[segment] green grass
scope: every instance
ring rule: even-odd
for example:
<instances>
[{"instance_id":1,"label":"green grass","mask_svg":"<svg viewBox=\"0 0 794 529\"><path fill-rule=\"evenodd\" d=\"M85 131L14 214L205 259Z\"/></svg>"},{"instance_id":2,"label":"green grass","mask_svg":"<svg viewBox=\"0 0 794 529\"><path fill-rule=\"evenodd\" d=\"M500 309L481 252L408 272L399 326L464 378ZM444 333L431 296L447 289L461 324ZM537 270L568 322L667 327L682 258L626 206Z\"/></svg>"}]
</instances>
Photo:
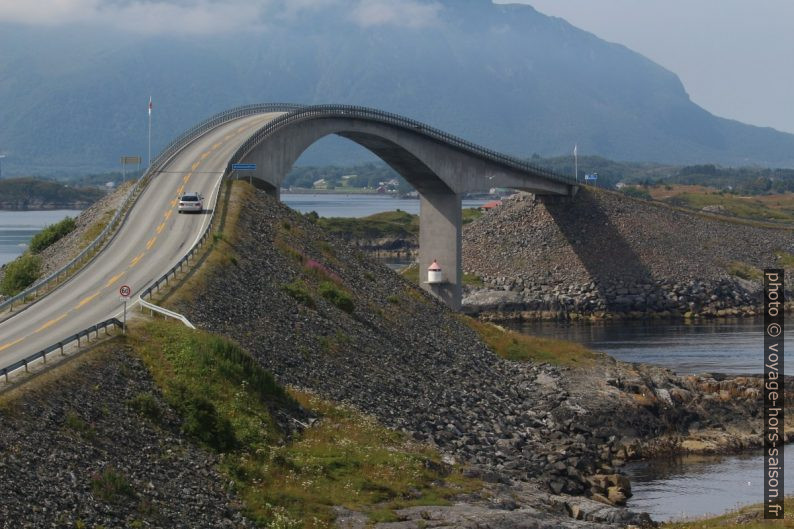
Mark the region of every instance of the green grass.
<instances>
[{"instance_id":1,"label":"green grass","mask_svg":"<svg viewBox=\"0 0 794 529\"><path fill-rule=\"evenodd\" d=\"M794 255L790 253L786 252L782 250L777 250L773 253L776 255L778 261L777 265L787 269L794 268Z\"/></svg>"},{"instance_id":2,"label":"green grass","mask_svg":"<svg viewBox=\"0 0 794 529\"><path fill-rule=\"evenodd\" d=\"M72 217L67 217L59 222L48 226L34 236L31 241L29 247L31 252L35 254L41 253L45 249L76 229L76 222Z\"/></svg>"},{"instance_id":3,"label":"green grass","mask_svg":"<svg viewBox=\"0 0 794 529\"><path fill-rule=\"evenodd\" d=\"M106 467L102 472L94 475L91 479L92 492L94 496L108 503L115 503L126 498L132 498L134 495L134 491L126 476L112 467Z\"/></svg>"},{"instance_id":4,"label":"green grass","mask_svg":"<svg viewBox=\"0 0 794 529\"><path fill-rule=\"evenodd\" d=\"M26 251L24 254L6 265L5 274L0 285L0 293L9 296L13 296L21 292L34 283L41 273L41 258Z\"/></svg>"},{"instance_id":5,"label":"green grass","mask_svg":"<svg viewBox=\"0 0 794 529\"><path fill-rule=\"evenodd\" d=\"M307 284L303 280L297 279L292 282L283 286L283 289L298 302L312 309L316 308L316 304Z\"/></svg>"},{"instance_id":6,"label":"green grass","mask_svg":"<svg viewBox=\"0 0 794 529\"><path fill-rule=\"evenodd\" d=\"M750 220L780 222L794 222L794 214L783 210L770 207L757 197L747 198L716 192L703 192L693 193L682 193L664 200L665 202L675 206L698 210L708 206L722 206L721 214Z\"/></svg>"},{"instance_id":7,"label":"green grass","mask_svg":"<svg viewBox=\"0 0 794 529\"><path fill-rule=\"evenodd\" d=\"M357 239L374 239L386 237L405 238L417 237L419 230L419 217L400 210L379 213L361 218L344 218L340 217L326 218L317 218L316 223L328 232L345 237Z\"/></svg>"},{"instance_id":8,"label":"green grass","mask_svg":"<svg viewBox=\"0 0 794 529\"><path fill-rule=\"evenodd\" d=\"M481 483L461 477L460 471L441 464L438 453L425 446L416 444L402 434L382 427L373 419L349 407L336 405L306 393L293 390L288 393L242 349L230 342L201 331L193 331L172 323L159 321L135 324L129 339L141 356L167 401L183 417L185 433L209 448L223 453L221 470L232 481L251 518L267 527L306 528L332 527L334 516L332 506L339 505L370 514L376 519L394 519L394 509L415 505L444 505L456 494L481 489ZM299 405L321 419L294 439L287 441L272 416L277 410L294 411Z\"/></svg>"},{"instance_id":9,"label":"green grass","mask_svg":"<svg viewBox=\"0 0 794 529\"><path fill-rule=\"evenodd\" d=\"M321 282L318 288L320 295L342 311L352 314L355 309L355 304L350 294L334 282L325 280Z\"/></svg>"},{"instance_id":10,"label":"green grass","mask_svg":"<svg viewBox=\"0 0 794 529\"><path fill-rule=\"evenodd\" d=\"M660 529L717 529L734 527L744 529L760 529L790 527L794 527L794 496L790 496L784 500L785 520L763 520L762 504L753 505L721 516L685 522L666 523L662 525Z\"/></svg>"},{"instance_id":11,"label":"green grass","mask_svg":"<svg viewBox=\"0 0 794 529\"><path fill-rule=\"evenodd\" d=\"M464 225L469 223L483 216L483 212L478 208L464 208L462 211L462 222Z\"/></svg>"},{"instance_id":12,"label":"green grass","mask_svg":"<svg viewBox=\"0 0 794 529\"><path fill-rule=\"evenodd\" d=\"M483 341L498 355L508 360L517 361L530 361L569 366L588 366L597 358L597 354L578 343L526 335L507 330L493 324L483 322L467 316L459 315L459 319L478 333Z\"/></svg>"},{"instance_id":13,"label":"green grass","mask_svg":"<svg viewBox=\"0 0 794 529\"><path fill-rule=\"evenodd\" d=\"M82 244L86 246L93 242L105 228L113 217L116 211L111 210L106 210L98 221L92 224L85 232L82 239Z\"/></svg>"},{"instance_id":14,"label":"green grass","mask_svg":"<svg viewBox=\"0 0 794 529\"><path fill-rule=\"evenodd\" d=\"M732 275L746 280L757 281L763 280L763 274L761 270L748 264L738 261L730 262L727 268L728 273Z\"/></svg>"}]
</instances>

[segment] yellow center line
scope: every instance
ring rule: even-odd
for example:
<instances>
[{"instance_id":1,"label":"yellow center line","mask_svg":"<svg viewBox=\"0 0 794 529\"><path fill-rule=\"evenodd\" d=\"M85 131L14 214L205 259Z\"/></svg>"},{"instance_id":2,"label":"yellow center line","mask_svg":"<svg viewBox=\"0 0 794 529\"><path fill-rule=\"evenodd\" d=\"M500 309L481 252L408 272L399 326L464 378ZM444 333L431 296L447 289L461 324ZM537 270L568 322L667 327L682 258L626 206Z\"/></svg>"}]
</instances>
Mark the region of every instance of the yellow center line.
<instances>
[{"instance_id":1,"label":"yellow center line","mask_svg":"<svg viewBox=\"0 0 794 529\"><path fill-rule=\"evenodd\" d=\"M176 199L172 199L170 203L171 205L171 207L175 207L177 204L178 200L175 198Z\"/></svg>"},{"instance_id":2,"label":"yellow center line","mask_svg":"<svg viewBox=\"0 0 794 529\"><path fill-rule=\"evenodd\" d=\"M201 156L201 160L202 160L206 159L209 155L211 153L207 152L203 152Z\"/></svg>"},{"instance_id":3,"label":"yellow center line","mask_svg":"<svg viewBox=\"0 0 794 529\"><path fill-rule=\"evenodd\" d=\"M106 284L105 287L109 287L111 286L119 280L124 274L124 272L122 272L110 278Z\"/></svg>"},{"instance_id":4,"label":"yellow center line","mask_svg":"<svg viewBox=\"0 0 794 529\"><path fill-rule=\"evenodd\" d=\"M165 226L165 222L164 222L160 224L156 229L157 234L160 234L163 230Z\"/></svg>"},{"instance_id":5,"label":"yellow center line","mask_svg":"<svg viewBox=\"0 0 794 529\"><path fill-rule=\"evenodd\" d=\"M165 219L168 220L172 216L173 210L168 210L164 215Z\"/></svg>"},{"instance_id":6,"label":"yellow center line","mask_svg":"<svg viewBox=\"0 0 794 529\"><path fill-rule=\"evenodd\" d=\"M186 174L183 178L183 182L186 183L190 180L191 175L190 174Z\"/></svg>"},{"instance_id":7,"label":"yellow center line","mask_svg":"<svg viewBox=\"0 0 794 529\"><path fill-rule=\"evenodd\" d=\"M146 247L147 250L150 250L155 243L157 239L156 235L155 237L152 238L147 242Z\"/></svg>"},{"instance_id":8,"label":"yellow center line","mask_svg":"<svg viewBox=\"0 0 794 529\"><path fill-rule=\"evenodd\" d=\"M218 142L220 143L216 143L212 146L212 150L215 150L219 148L222 144L222 142Z\"/></svg>"},{"instance_id":9,"label":"yellow center line","mask_svg":"<svg viewBox=\"0 0 794 529\"><path fill-rule=\"evenodd\" d=\"M0 351L2 351L15 345L23 341L25 339L24 337L11 342L0 346Z\"/></svg>"},{"instance_id":10,"label":"yellow center line","mask_svg":"<svg viewBox=\"0 0 794 529\"><path fill-rule=\"evenodd\" d=\"M142 258L144 257L145 253L142 253L140 254L131 260L130 264L130 268L135 267Z\"/></svg>"},{"instance_id":11,"label":"yellow center line","mask_svg":"<svg viewBox=\"0 0 794 529\"><path fill-rule=\"evenodd\" d=\"M191 167L194 172L200 165L201 163L200 161L196 161L198 162L193 163Z\"/></svg>"},{"instance_id":12,"label":"yellow center line","mask_svg":"<svg viewBox=\"0 0 794 529\"><path fill-rule=\"evenodd\" d=\"M34 333L38 333L50 327L65 318L68 314L68 312L67 312L54 319L51 320L45 323L40 327L34 331Z\"/></svg>"},{"instance_id":13,"label":"yellow center line","mask_svg":"<svg viewBox=\"0 0 794 529\"><path fill-rule=\"evenodd\" d=\"M82 308L85 305L90 302L98 296L100 295L101 291L97 291L97 292L87 297L80 301L80 303L74 308L78 309Z\"/></svg>"}]
</instances>

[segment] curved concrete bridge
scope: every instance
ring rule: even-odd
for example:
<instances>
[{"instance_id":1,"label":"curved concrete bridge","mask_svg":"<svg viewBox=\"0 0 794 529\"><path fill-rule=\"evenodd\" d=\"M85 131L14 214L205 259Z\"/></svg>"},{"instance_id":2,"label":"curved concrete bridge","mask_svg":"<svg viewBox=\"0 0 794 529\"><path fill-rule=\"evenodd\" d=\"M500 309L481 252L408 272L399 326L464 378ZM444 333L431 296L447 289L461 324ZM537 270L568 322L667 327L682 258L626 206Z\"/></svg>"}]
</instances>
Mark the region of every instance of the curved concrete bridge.
<instances>
[{"instance_id":1,"label":"curved concrete bridge","mask_svg":"<svg viewBox=\"0 0 794 529\"><path fill-rule=\"evenodd\" d=\"M573 197L578 188L574 179L534 166L516 158L481 147L408 118L377 110L346 105L322 105L297 108L272 120L251 136L237 151L230 161L229 172L233 163L255 163L256 169L252 176L260 187L264 187L277 197L283 181L295 162L306 149L321 138L333 134L347 138L376 154L415 187L420 196L420 240L419 261L421 286L439 297L455 310L460 309L462 276L461 257L461 196L465 193L486 191L493 187L511 188L542 195ZM427 269L435 259L444 271L444 283L427 284Z\"/></svg>"}]
</instances>

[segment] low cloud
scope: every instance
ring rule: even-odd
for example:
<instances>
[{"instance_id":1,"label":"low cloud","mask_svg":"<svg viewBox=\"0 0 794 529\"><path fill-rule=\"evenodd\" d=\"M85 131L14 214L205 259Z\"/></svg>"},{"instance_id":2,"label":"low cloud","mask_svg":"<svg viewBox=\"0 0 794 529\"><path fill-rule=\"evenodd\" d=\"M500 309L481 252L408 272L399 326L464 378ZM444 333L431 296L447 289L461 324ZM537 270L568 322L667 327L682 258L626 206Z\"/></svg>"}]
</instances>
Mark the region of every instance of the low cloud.
<instances>
[{"instance_id":1,"label":"low cloud","mask_svg":"<svg viewBox=\"0 0 794 529\"><path fill-rule=\"evenodd\" d=\"M295 20L307 13L330 9L347 14L349 20L362 27L390 25L419 28L436 23L441 6L434 1L406 0L0 0L0 21L35 26L58 26L75 24L94 25L139 33L168 34L215 34L243 30L264 30L268 24L285 18Z\"/></svg>"},{"instance_id":2,"label":"low cloud","mask_svg":"<svg viewBox=\"0 0 794 529\"><path fill-rule=\"evenodd\" d=\"M430 26L438 22L438 16L442 6L435 2L422 2L411 0L360 0L353 10L352 17L355 22L364 27L389 25L419 28Z\"/></svg>"}]
</instances>

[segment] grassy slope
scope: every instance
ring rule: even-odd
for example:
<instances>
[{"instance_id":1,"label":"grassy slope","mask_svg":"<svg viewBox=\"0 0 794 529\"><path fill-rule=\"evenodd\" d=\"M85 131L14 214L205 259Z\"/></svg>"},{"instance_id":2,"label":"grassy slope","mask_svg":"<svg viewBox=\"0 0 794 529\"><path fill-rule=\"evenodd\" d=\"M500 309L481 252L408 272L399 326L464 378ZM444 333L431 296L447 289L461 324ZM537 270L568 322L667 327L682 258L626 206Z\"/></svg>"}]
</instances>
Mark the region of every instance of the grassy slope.
<instances>
[{"instance_id":1,"label":"grassy slope","mask_svg":"<svg viewBox=\"0 0 794 529\"><path fill-rule=\"evenodd\" d=\"M405 238L418 236L419 230L419 216L399 210L383 212L360 218L347 218L341 217L319 218L316 223L325 230L329 232L346 238L369 239L388 237L400 237ZM463 212L463 223L466 224L481 216L482 212L474 208L465 208Z\"/></svg>"},{"instance_id":2,"label":"grassy slope","mask_svg":"<svg viewBox=\"0 0 794 529\"><path fill-rule=\"evenodd\" d=\"M150 322L134 325L129 341L141 356L169 404L182 414L185 432L209 448L223 453L222 470L234 483L250 517L262 524L280 523L284 527L329 527L334 519L333 505L338 505L368 513L372 520L395 520L394 509L415 505L444 505L453 495L479 488L479 484L442 464L438 453L378 424L375 420L349 407L332 404L302 391L282 389L246 352L227 340L199 331L193 331L175 323ZM278 413L299 414L301 407L319 419L315 425L290 440L286 437L274 418ZM149 417L156 420L157 412L151 412Z\"/></svg>"},{"instance_id":3,"label":"grassy slope","mask_svg":"<svg viewBox=\"0 0 794 529\"><path fill-rule=\"evenodd\" d=\"M166 394L203 396L211 402L221 418L227 419L237 441L231 454L224 458L224 470L235 482L251 517L265 524L279 523L284 527L329 527L334 517L331 506L338 505L368 513L372 521L396 520L394 509L415 505L444 505L455 495L481 488L477 481L462 477L460 470L443 466L438 453L378 424L375 420L348 407L325 401L311 394L294 389L281 393L259 393L259 401L251 399L250 375L242 376L239 367L230 366L219 352L227 348L214 336L164 324L148 324L140 329L140 347L147 365ZM223 230L217 233L201 267L181 284L178 290L167 296L168 305L191 298L193 292L200 292L211 269L228 266L235 258L233 249L239 235L234 230L241 205L253 190L242 182L233 186L221 210L225 216ZM296 439L287 440L272 419L275 412L294 410L296 404L321 420ZM323 281L321 271L310 270L303 282ZM287 238L298 230L295 226L281 225L280 236ZM304 283L295 286L297 296L304 289L310 297L317 294ZM191 391L174 391L167 388L186 384ZM187 408L176 401L175 408ZM234 353L249 358L247 352Z\"/></svg>"},{"instance_id":4,"label":"grassy slope","mask_svg":"<svg viewBox=\"0 0 794 529\"><path fill-rule=\"evenodd\" d=\"M794 193L745 197L720 192L715 189L701 186L677 185L667 187L661 186L648 188L653 199L661 201L671 205L697 210L710 206L723 206L721 214L742 219L758 221L781 223L789 223L794 222Z\"/></svg>"}]
</instances>

